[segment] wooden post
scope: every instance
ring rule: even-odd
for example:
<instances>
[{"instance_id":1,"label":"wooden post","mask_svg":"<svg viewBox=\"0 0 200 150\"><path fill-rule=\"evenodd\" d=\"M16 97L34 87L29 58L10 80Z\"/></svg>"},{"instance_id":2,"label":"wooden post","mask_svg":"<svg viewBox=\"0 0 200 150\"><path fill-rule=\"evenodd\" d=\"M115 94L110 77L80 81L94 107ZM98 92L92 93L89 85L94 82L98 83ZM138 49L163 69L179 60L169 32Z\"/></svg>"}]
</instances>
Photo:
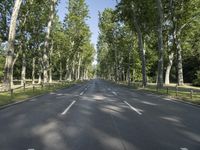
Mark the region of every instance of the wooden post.
<instances>
[{"instance_id":1,"label":"wooden post","mask_svg":"<svg viewBox=\"0 0 200 150\"><path fill-rule=\"evenodd\" d=\"M167 86L167 96L169 93L169 88Z\"/></svg>"},{"instance_id":2,"label":"wooden post","mask_svg":"<svg viewBox=\"0 0 200 150\"><path fill-rule=\"evenodd\" d=\"M43 82L41 82L41 87L43 90Z\"/></svg>"},{"instance_id":3,"label":"wooden post","mask_svg":"<svg viewBox=\"0 0 200 150\"><path fill-rule=\"evenodd\" d=\"M25 93L25 88L26 86L24 82L23 87Z\"/></svg>"},{"instance_id":4,"label":"wooden post","mask_svg":"<svg viewBox=\"0 0 200 150\"><path fill-rule=\"evenodd\" d=\"M12 89L11 88L10 93L11 99L13 99L14 90Z\"/></svg>"},{"instance_id":5,"label":"wooden post","mask_svg":"<svg viewBox=\"0 0 200 150\"><path fill-rule=\"evenodd\" d=\"M178 85L176 85L176 98L178 95Z\"/></svg>"},{"instance_id":6,"label":"wooden post","mask_svg":"<svg viewBox=\"0 0 200 150\"><path fill-rule=\"evenodd\" d=\"M35 86L33 84L33 94L35 91Z\"/></svg>"},{"instance_id":7,"label":"wooden post","mask_svg":"<svg viewBox=\"0 0 200 150\"><path fill-rule=\"evenodd\" d=\"M193 99L193 89L192 91L191 89L190 94L191 99Z\"/></svg>"}]
</instances>

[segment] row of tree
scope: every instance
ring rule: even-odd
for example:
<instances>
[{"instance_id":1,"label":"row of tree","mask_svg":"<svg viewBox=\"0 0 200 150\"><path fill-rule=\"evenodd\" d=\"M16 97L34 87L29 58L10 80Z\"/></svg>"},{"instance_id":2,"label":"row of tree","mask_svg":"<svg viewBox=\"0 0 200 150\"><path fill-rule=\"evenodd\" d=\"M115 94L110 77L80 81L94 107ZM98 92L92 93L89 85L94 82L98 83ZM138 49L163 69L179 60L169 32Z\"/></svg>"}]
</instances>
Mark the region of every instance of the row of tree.
<instances>
[{"instance_id":1,"label":"row of tree","mask_svg":"<svg viewBox=\"0 0 200 150\"><path fill-rule=\"evenodd\" d=\"M158 87L162 87L164 83L169 85L170 82L175 82L179 85L183 85L184 81L189 83L193 83L200 86L200 40L199 36L200 24L200 0L145 0L141 1L133 0L121 0L117 5L115 10L111 9L107 9L102 13L99 14L99 23L100 33L97 46L98 52L98 63L97 72L100 77L117 81L126 81L130 84L131 81L142 81L143 86L147 86L147 82L156 82Z\"/></svg>"},{"instance_id":2,"label":"row of tree","mask_svg":"<svg viewBox=\"0 0 200 150\"><path fill-rule=\"evenodd\" d=\"M57 0L17 0L13 1L1 0L0 5L0 35L1 53L0 58L1 62L0 69L0 77L4 82L5 88L10 89L13 85L13 79L21 79L21 84L25 84L26 78L31 79L34 85L37 77L39 83L43 82L45 83L50 82L54 79L65 80L71 80L86 79L92 76L93 71L92 68L92 64L95 51L94 47L91 43L90 39L91 37L91 33L85 21L89 18L88 13L88 7L85 2L85 0L68 0L67 10L64 23L61 23L56 13Z\"/></svg>"}]
</instances>

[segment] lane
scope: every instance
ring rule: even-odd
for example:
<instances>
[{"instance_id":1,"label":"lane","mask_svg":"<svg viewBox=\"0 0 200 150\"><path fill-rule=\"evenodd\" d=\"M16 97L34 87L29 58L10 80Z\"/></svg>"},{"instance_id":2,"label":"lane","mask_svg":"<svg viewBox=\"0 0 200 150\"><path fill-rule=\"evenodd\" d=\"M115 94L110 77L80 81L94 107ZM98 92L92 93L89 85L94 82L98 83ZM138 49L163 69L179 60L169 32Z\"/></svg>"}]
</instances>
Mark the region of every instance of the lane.
<instances>
[{"instance_id":1,"label":"lane","mask_svg":"<svg viewBox=\"0 0 200 150\"><path fill-rule=\"evenodd\" d=\"M30 149L41 150L81 150L85 149L106 150L158 150L162 149L167 150L200 150L200 129L199 125L200 121L199 117L200 109L190 106L163 100L159 96L150 95L116 85L110 83L102 80L91 80L90 82L43 96L35 100L8 108L0 111L0 149L7 150L25 150Z\"/></svg>"},{"instance_id":2,"label":"lane","mask_svg":"<svg viewBox=\"0 0 200 150\"><path fill-rule=\"evenodd\" d=\"M77 100L79 98L79 94L90 82L86 83L78 84L72 87L65 89L60 90L37 98L32 101L28 101L24 103L17 105L12 106L2 110L0 110L0 149L5 150L13 150L13 148L17 150L27 149L32 147L35 143L39 145L42 145L40 138L40 133L38 133L37 127L40 126L47 125L47 128L56 123L61 111L63 111L73 100ZM44 132L46 127L45 127L40 132ZM40 148L43 149L43 147Z\"/></svg>"},{"instance_id":3,"label":"lane","mask_svg":"<svg viewBox=\"0 0 200 150\"><path fill-rule=\"evenodd\" d=\"M135 123L139 125L138 130L141 130L141 133L138 133L138 138L142 140L144 136L149 138L148 141L157 145L157 149L179 149L183 148L190 149L196 149L196 150L200 149L200 129L199 125L200 121L199 115L200 113L200 109L196 107L189 105L184 104L171 101L166 101L159 96L146 94L132 90L119 86L105 82L105 86L109 87L118 94L118 98L122 100L126 100L132 105L136 107L141 110L143 114L140 120ZM125 123L122 122L121 129L124 127ZM149 145L150 149L152 147L150 143ZM128 130L127 135L129 131ZM133 125L136 126L138 125Z\"/></svg>"}]
</instances>

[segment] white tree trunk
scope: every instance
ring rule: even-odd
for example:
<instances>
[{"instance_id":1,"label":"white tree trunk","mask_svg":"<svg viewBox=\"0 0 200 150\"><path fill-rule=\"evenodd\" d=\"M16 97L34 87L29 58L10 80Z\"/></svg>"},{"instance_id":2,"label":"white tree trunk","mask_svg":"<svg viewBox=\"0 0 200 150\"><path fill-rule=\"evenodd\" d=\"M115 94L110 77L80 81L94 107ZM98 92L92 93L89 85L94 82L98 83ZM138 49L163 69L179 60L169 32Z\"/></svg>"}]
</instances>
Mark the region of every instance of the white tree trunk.
<instances>
[{"instance_id":1,"label":"white tree trunk","mask_svg":"<svg viewBox=\"0 0 200 150\"><path fill-rule=\"evenodd\" d=\"M174 52L171 52L171 53L168 58L169 58L169 60L166 71L165 76L165 83L166 85L170 84L170 74L171 68L173 64L174 54Z\"/></svg>"},{"instance_id":2,"label":"white tree trunk","mask_svg":"<svg viewBox=\"0 0 200 150\"><path fill-rule=\"evenodd\" d=\"M22 56L23 54L22 59L22 65L21 78L21 85L24 85L26 81L26 56L24 51L23 53Z\"/></svg>"},{"instance_id":3,"label":"white tree trunk","mask_svg":"<svg viewBox=\"0 0 200 150\"><path fill-rule=\"evenodd\" d=\"M54 46L53 48L54 45L53 44L54 44L52 40L52 44L50 50L49 57L49 83L52 83L52 68L53 64L52 59L53 50Z\"/></svg>"},{"instance_id":4,"label":"white tree trunk","mask_svg":"<svg viewBox=\"0 0 200 150\"><path fill-rule=\"evenodd\" d=\"M183 76L183 72L182 57L182 50L180 42L180 41L177 37L176 41L177 40L176 44L177 42L177 62L178 76L178 85L183 85L184 83Z\"/></svg>"},{"instance_id":5,"label":"white tree trunk","mask_svg":"<svg viewBox=\"0 0 200 150\"><path fill-rule=\"evenodd\" d=\"M32 84L35 84L35 56L32 60Z\"/></svg>"},{"instance_id":6,"label":"white tree trunk","mask_svg":"<svg viewBox=\"0 0 200 150\"><path fill-rule=\"evenodd\" d=\"M4 84L6 89L8 90L12 88L13 80L12 81L13 77L12 78L13 74L13 69L14 63L13 65L14 50L14 46L16 30L16 23L19 11L22 1L23 0L16 0L15 3L12 14L11 19L9 31L8 44L8 49L7 53L5 66L4 69Z\"/></svg>"},{"instance_id":7,"label":"white tree trunk","mask_svg":"<svg viewBox=\"0 0 200 150\"><path fill-rule=\"evenodd\" d=\"M43 52L43 77L44 75L43 79L44 81L42 82L47 83L48 81L48 73L49 63L48 58L49 60L48 56L49 42L51 29L53 20L54 19L55 5L57 1L58 0L51 0L51 3L49 17L49 21L47 27L47 31L45 39L45 46Z\"/></svg>"}]
</instances>

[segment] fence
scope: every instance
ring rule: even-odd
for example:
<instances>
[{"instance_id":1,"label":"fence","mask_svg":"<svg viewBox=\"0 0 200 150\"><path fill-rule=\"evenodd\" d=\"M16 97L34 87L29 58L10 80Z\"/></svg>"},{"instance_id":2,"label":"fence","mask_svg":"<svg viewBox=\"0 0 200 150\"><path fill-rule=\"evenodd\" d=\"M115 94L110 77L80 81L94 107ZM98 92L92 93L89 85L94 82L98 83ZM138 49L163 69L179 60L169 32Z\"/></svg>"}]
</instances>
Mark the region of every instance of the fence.
<instances>
[{"instance_id":1,"label":"fence","mask_svg":"<svg viewBox=\"0 0 200 150\"><path fill-rule=\"evenodd\" d=\"M71 82L66 81L62 81L62 82L49 83L33 84L24 84L23 86L19 86L21 85L14 87L16 88L13 88L8 91L0 91L0 93L9 93L9 94L12 100L14 98L14 94L16 93L25 92L30 92L34 93L38 91L42 91L46 90L48 91L49 89L49 91L54 89L63 88L61 87L66 87L66 85L67 85Z\"/></svg>"}]
</instances>

